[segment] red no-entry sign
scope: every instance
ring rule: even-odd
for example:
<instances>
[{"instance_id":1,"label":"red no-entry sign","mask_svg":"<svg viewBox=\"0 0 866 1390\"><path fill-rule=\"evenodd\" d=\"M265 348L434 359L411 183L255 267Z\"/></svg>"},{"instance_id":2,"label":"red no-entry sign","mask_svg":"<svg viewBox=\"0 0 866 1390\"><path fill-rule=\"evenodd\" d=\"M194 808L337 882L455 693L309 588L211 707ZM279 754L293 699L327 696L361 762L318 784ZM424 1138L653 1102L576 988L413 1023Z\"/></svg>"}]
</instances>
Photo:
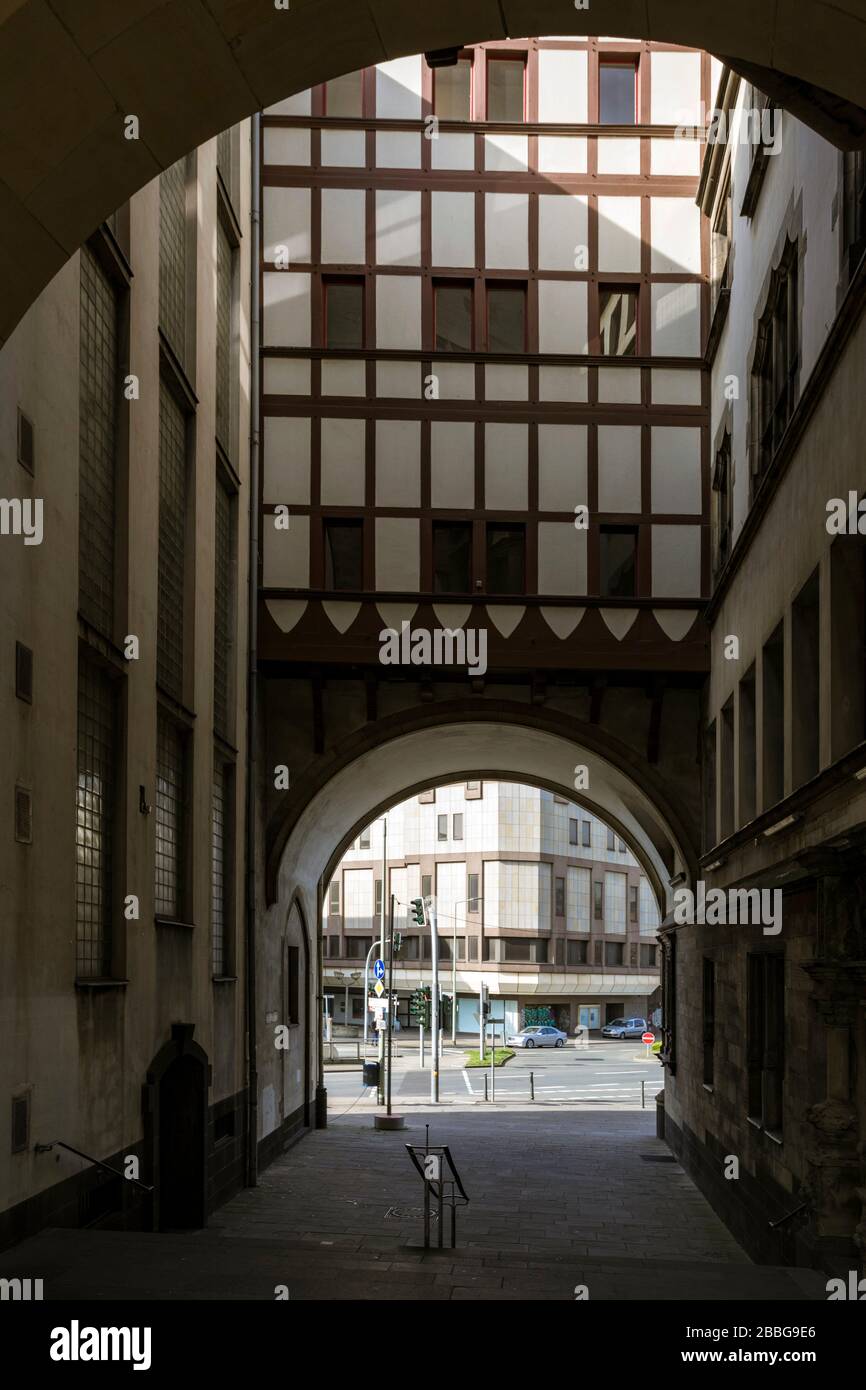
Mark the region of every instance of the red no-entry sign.
<instances>
[{"instance_id":1,"label":"red no-entry sign","mask_svg":"<svg viewBox=\"0 0 866 1390\"><path fill-rule=\"evenodd\" d=\"M645 1044L650 1044L655 1041L655 1037L654 1033L647 1031L642 1034L641 1041Z\"/></svg>"}]
</instances>

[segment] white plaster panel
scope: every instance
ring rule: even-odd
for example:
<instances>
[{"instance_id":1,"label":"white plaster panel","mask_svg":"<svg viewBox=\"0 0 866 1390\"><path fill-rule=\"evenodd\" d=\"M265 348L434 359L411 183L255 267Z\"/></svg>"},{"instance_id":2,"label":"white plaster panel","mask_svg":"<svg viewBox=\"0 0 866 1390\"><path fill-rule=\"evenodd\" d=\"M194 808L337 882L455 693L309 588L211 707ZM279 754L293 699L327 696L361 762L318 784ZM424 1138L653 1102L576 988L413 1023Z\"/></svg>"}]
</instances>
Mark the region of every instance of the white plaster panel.
<instances>
[{"instance_id":1,"label":"white plaster panel","mask_svg":"<svg viewBox=\"0 0 866 1390\"><path fill-rule=\"evenodd\" d=\"M528 195L520 193L487 193L485 215L486 239L486 265L490 268L524 269L528 267Z\"/></svg>"},{"instance_id":2,"label":"white plaster panel","mask_svg":"<svg viewBox=\"0 0 866 1390\"><path fill-rule=\"evenodd\" d=\"M641 427L623 426L600 426L598 430L598 505L601 512L641 512Z\"/></svg>"},{"instance_id":3,"label":"white plaster panel","mask_svg":"<svg viewBox=\"0 0 866 1390\"><path fill-rule=\"evenodd\" d=\"M434 421L431 427L431 505L435 508L451 507L467 509L474 507L475 493L474 468L475 446L475 426L472 422Z\"/></svg>"},{"instance_id":4,"label":"white plaster panel","mask_svg":"<svg viewBox=\"0 0 866 1390\"><path fill-rule=\"evenodd\" d=\"M586 402L588 398L588 369L584 367L554 367L544 366L539 369L539 400L544 401L562 401L576 403Z\"/></svg>"},{"instance_id":5,"label":"white plaster panel","mask_svg":"<svg viewBox=\"0 0 866 1390\"><path fill-rule=\"evenodd\" d=\"M539 507L545 511L573 511L576 506L587 504L587 425L538 425Z\"/></svg>"},{"instance_id":6,"label":"white plaster panel","mask_svg":"<svg viewBox=\"0 0 866 1390\"><path fill-rule=\"evenodd\" d=\"M651 268L654 273L676 273L699 274L701 266L701 212L694 200L687 197L653 197L651 201Z\"/></svg>"},{"instance_id":7,"label":"white plaster panel","mask_svg":"<svg viewBox=\"0 0 866 1390\"><path fill-rule=\"evenodd\" d=\"M264 114L275 116L302 116L311 114L311 90L307 89L290 96L272 106L265 108Z\"/></svg>"},{"instance_id":8,"label":"white plaster panel","mask_svg":"<svg viewBox=\"0 0 866 1390\"><path fill-rule=\"evenodd\" d=\"M322 394L332 396L353 396L362 397L366 395L366 363L362 360L354 361L330 360L325 359L322 363Z\"/></svg>"},{"instance_id":9,"label":"white plaster panel","mask_svg":"<svg viewBox=\"0 0 866 1390\"><path fill-rule=\"evenodd\" d=\"M606 272L639 272L641 267L641 199L637 197L622 197L600 196L598 200L598 242L599 270Z\"/></svg>"},{"instance_id":10,"label":"white plaster panel","mask_svg":"<svg viewBox=\"0 0 866 1390\"><path fill-rule=\"evenodd\" d=\"M366 163L366 133L362 130L335 129L324 127L321 133L321 162L324 167L364 167Z\"/></svg>"},{"instance_id":11,"label":"white plaster panel","mask_svg":"<svg viewBox=\"0 0 866 1390\"><path fill-rule=\"evenodd\" d=\"M417 592L420 586L420 550L419 521L415 518L377 518L375 524L376 558L375 565L376 589L381 592L406 590Z\"/></svg>"},{"instance_id":12,"label":"white plaster panel","mask_svg":"<svg viewBox=\"0 0 866 1390\"><path fill-rule=\"evenodd\" d=\"M309 272L271 271L263 274L263 342L265 346L309 347L311 339L310 291L311 282Z\"/></svg>"},{"instance_id":13,"label":"white plaster panel","mask_svg":"<svg viewBox=\"0 0 866 1390\"><path fill-rule=\"evenodd\" d=\"M422 394L421 371L420 364L413 362L379 362L377 366L376 386L378 397L395 397L413 399L420 399Z\"/></svg>"},{"instance_id":14,"label":"white plaster panel","mask_svg":"<svg viewBox=\"0 0 866 1390\"><path fill-rule=\"evenodd\" d=\"M434 266L451 267L472 267L475 263L475 194L470 192L434 191L431 196L432 242L432 260Z\"/></svg>"},{"instance_id":15,"label":"white plaster panel","mask_svg":"<svg viewBox=\"0 0 866 1390\"><path fill-rule=\"evenodd\" d=\"M528 505L528 426L524 424L502 423L488 423L485 427L485 507L489 509L518 510L525 511Z\"/></svg>"},{"instance_id":16,"label":"white plaster panel","mask_svg":"<svg viewBox=\"0 0 866 1390\"><path fill-rule=\"evenodd\" d=\"M263 155L265 164L299 166L306 166L310 165L311 149L311 135L309 129L289 127L263 127Z\"/></svg>"},{"instance_id":17,"label":"white plaster panel","mask_svg":"<svg viewBox=\"0 0 866 1390\"><path fill-rule=\"evenodd\" d=\"M539 121L585 124L588 119L587 53L583 51L555 50L541 50L538 55L539 69Z\"/></svg>"},{"instance_id":18,"label":"white plaster panel","mask_svg":"<svg viewBox=\"0 0 866 1390\"><path fill-rule=\"evenodd\" d=\"M652 371L651 380L652 404L691 405L700 407L702 398L701 383L701 372L693 370L664 369L660 368Z\"/></svg>"},{"instance_id":19,"label":"white plaster panel","mask_svg":"<svg viewBox=\"0 0 866 1390\"><path fill-rule=\"evenodd\" d=\"M264 255L265 261L274 261L277 257L277 247L288 248L289 265L299 262L309 264L311 260L311 193L310 189L273 186L265 186L263 190L263 235ZM280 252L281 259L285 259L285 252Z\"/></svg>"},{"instance_id":20,"label":"white plaster panel","mask_svg":"<svg viewBox=\"0 0 866 1390\"><path fill-rule=\"evenodd\" d=\"M598 377L598 393L600 402L616 404L641 404L641 371L636 368L599 368Z\"/></svg>"},{"instance_id":21,"label":"white plaster panel","mask_svg":"<svg viewBox=\"0 0 866 1390\"><path fill-rule=\"evenodd\" d=\"M701 466L701 432L699 428L658 426L651 431L651 505L653 512L672 514L700 514L702 509Z\"/></svg>"},{"instance_id":22,"label":"white plaster panel","mask_svg":"<svg viewBox=\"0 0 866 1390\"><path fill-rule=\"evenodd\" d=\"M587 169L587 142L584 137L566 136L538 136L538 168L540 173L585 173Z\"/></svg>"},{"instance_id":23,"label":"white plaster panel","mask_svg":"<svg viewBox=\"0 0 866 1390\"><path fill-rule=\"evenodd\" d=\"M264 503L306 504L310 503L310 455L311 423L309 418L266 416L264 422L263 447L263 499Z\"/></svg>"},{"instance_id":24,"label":"white plaster panel","mask_svg":"<svg viewBox=\"0 0 866 1390\"><path fill-rule=\"evenodd\" d=\"M697 283L669 284L651 285L652 315L652 354L664 356L699 356L701 351L700 306L700 288Z\"/></svg>"},{"instance_id":25,"label":"white plaster panel","mask_svg":"<svg viewBox=\"0 0 866 1390\"><path fill-rule=\"evenodd\" d=\"M309 360L294 358L264 358L262 363L263 371L263 391L265 395L310 395L311 371Z\"/></svg>"},{"instance_id":26,"label":"white plaster panel","mask_svg":"<svg viewBox=\"0 0 866 1390\"><path fill-rule=\"evenodd\" d=\"M487 172L526 172L528 161L528 136L499 133L484 135L484 167Z\"/></svg>"},{"instance_id":27,"label":"white plaster panel","mask_svg":"<svg viewBox=\"0 0 866 1390\"><path fill-rule=\"evenodd\" d=\"M571 596L585 594L587 586L586 541L587 531L578 531L571 522L539 522L538 527L538 594Z\"/></svg>"},{"instance_id":28,"label":"white plaster panel","mask_svg":"<svg viewBox=\"0 0 866 1390\"><path fill-rule=\"evenodd\" d=\"M420 444L421 428L419 420L379 420L376 424L375 490L376 506L420 506Z\"/></svg>"},{"instance_id":29,"label":"white plaster panel","mask_svg":"<svg viewBox=\"0 0 866 1390\"><path fill-rule=\"evenodd\" d=\"M365 207L366 195L364 189L338 189L324 188L321 193L322 203L321 229L322 243L322 261L326 264L341 264L362 265L366 262L365 245Z\"/></svg>"},{"instance_id":30,"label":"white plaster panel","mask_svg":"<svg viewBox=\"0 0 866 1390\"><path fill-rule=\"evenodd\" d=\"M698 52L652 52L651 57L651 120L653 124L670 125L692 125L700 121L701 81L701 69L702 55Z\"/></svg>"},{"instance_id":31,"label":"white plaster panel","mask_svg":"<svg viewBox=\"0 0 866 1390\"><path fill-rule=\"evenodd\" d=\"M598 139L598 173L604 175L640 175L641 143L639 138L602 138Z\"/></svg>"},{"instance_id":32,"label":"white plaster panel","mask_svg":"<svg viewBox=\"0 0 866 1390\"><path fill-rule=\"evenodd\" d=\"M376 293L377 346L381 348L421 349L421 280L419 276L377 276Z\"/></svg>"},{"instance_id":33,"label":"white plaster panel","mask_svg":"<svg viewBox=\"0 0 866 1390\"><path fill-rule=\"evenodd\" d=\"M652 593L654 597L685 598L700 596L701 527L696 525L653 525L652 530Z\"/></svg>"},{"instance_id":34,"label":"white plaster panel","mask_svg":"<svg viewBox=\"0 0 866 1390\"><path fill-rule=\"evenodd\" d=\"M435 364L435 373L438 383L440 400L475 400L476 390L475 381L476 377L475 368L472 364L458 363L447 363L440 360Z\"/></svg>"},{"instance_id":35,"label":"white plaster panel","mask_svg":"<svg viewBox=\"0 0 866 1390\"><path fill-rule=\"evenodd\" d=\"M539 344L541 353L566 353L579 354L588 352L587 323L587 283L580 281L562 281L544 280L538 282L539 308Z\"/></svg>"},{"instance_id":36,"label":"white plaster panel","mask_svg":"<svg viewBox=\"0 0 866 1390\"><path fill-rule=\"evenodd\" d=\"M376 137L376 162L379 167L388 168L421 169L421 136L413 132L393 131L378 131Z\"/></svg>"},{"instance_id":37,"label":"white plaster panel","mask_svg":"<svg viewBox=\"0 0 866 1390\"><path fill-rule=\"evenodd\" d=\"M376 194L377 260L379 264L397 266L402 265L419 266L421 257L421 193L417 190L380 190Z\"/></svg>"},{"instance_id":38,"label":"white plaster panel","mask_svg":"<svg viewBox=\"0 0 866 1390\"><path fill-rule=\"evenodd\" d=\"M579 248L588 248L587 195L542 195L538 198L539 212L539 270L575 270ZM588 266L584 260L583 269Z\"/></svg>"},{"instance_id":39,"label":"white plaster panel","mask_svg":"<svg viewBox=\"0 0 866 1390\"><path fill-rule=\"evenodd\" d=\"M683 138L651 140L650 165L652 175L699 176L702 145L696 140Z\"/></svg>"},{"instance_id":40,"label":"white plaster panel","mask_svg":"<svg viewBox=\"0 0 866 1390\"><path fill-rule=\"evenodd\" d=\"M309 553L310 547L309 516L290 516L290 530L277 530L273 522L273 516L264 516L262 541L263 551L263 584L265 588L309 588Z\"/></svg>"},{"instance_id":41,"label":"white plaster panel","mask_svg":"<svg viewBox=\"0 0 866 1390\"><path fill-rule=\"evenodd\" d=\"M526 366L507 364L490 364L485 369L485 398L489 401L520 400L528 400L528 370Z\"/></svg>"},{"instance_id":42,"label":"white plaster panel","mask_svg":"<svg viewBox=\"0 0 866 1390\"><path fill-rule=\"evenodd\" d=\"M361 419L342 419L324 418L321 423L321 501L327 505L363 505L365 500L365 421Z\"/></svg>"},{"instance_id":43,"label":"white plaster panel","mask_svg":"<svg viewBox=\"0 0 866 1390\"><path fill-rule=\"evenodd\" d=\"M376 71L376 119L399 119L418 120L421 116L421 88L423 59L421 55L413 55L392 60L378 65Z\"/></svg>"},{"instance_id":44,"label":"white plaster panel","mask_svg":"<svg viewBox=\"0 0 866 1390\"><path fill-rule=\"evenodd\" d=\"M434 170L446 169L471 170L475 169L475 135L440 131L437 138L431 140L431 165Z\"/></svg>"}]
</instances>

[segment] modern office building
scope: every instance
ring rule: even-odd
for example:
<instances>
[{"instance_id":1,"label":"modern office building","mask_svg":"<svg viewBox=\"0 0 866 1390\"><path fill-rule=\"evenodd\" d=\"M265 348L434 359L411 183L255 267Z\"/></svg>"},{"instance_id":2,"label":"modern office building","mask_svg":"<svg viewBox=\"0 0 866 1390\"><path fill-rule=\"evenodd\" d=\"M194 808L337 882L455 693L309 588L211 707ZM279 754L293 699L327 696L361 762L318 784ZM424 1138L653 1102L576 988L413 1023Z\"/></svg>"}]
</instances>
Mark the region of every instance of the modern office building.
<instances>
[{"instance_id":1,"label":"modern office building","mask_svg":"<svg viewBox=\"0 0 866 1390\"><path fill-rule=\"evenodd\" d=\"M489 995L492 1016L514 1032L546 1010L550 1022L572 1035L579 1026L591 1033L623 1013L646 1016L658 1004L658 908L649 881L623 839L596 817L567 800L529 786L477 781L428 791L396 807L364 829L341 861L328 887L323 922L324 987L333 1023L363 1030L365 969L381 938L383 869L387 867L385 907L386 941L390 933L390 896L395 896L394 924L404 939L393 970L401 1025L409 1026L409 997L415 989L431 984L431 936L414 924L409 904L421 895L435 904L445 1031L452 1031L452 999L457 990L456 1034L478 1035L479 994L483 983Z\"/></svg>"}]
</instances>

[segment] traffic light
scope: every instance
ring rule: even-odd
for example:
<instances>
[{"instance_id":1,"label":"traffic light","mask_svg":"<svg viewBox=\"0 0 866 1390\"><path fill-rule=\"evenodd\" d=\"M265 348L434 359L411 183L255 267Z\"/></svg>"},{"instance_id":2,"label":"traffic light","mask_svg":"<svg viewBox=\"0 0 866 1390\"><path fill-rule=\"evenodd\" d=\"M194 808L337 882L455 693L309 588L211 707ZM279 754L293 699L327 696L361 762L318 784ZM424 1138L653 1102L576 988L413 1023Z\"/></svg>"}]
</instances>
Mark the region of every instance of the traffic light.
<instances>
[{"instance_id":1,"label":"traffic light","mask_svg":"<svg viewBox=\"0 0 866 1390\"><path fill-rule=\"evenodd\" d=\"M412 900L411 904L412 916L415 923L420 926L425 926L425 907L423 897Z\"/></svg>"},{"instance_id":2,"label":"traffic light","mask_svg":"<svg viewBox=\"0 0 866 1390\"><path fill-rule=\"evenodd\" d=\"M395 931L392 938L392 948L393 954L399 954L402 946L402 933Z\"/></svg>"},{"instance_id":3,"label":"traffic light","mask_svg":"<svg viewBox=\"0 0 866 1390\"><path fill-rule=\"evenodd\" d=\"M416 988L411 995L409 1005L410 1016L419 1025L429 1028L431 1013L431 990L429 986Z\"/></svg>"},{"instance_id":4,"label":"traffic light","mask_svg":"<svg viewBox=\"0 0 866 1390\"><path fill-rule=\"evenodd\" d=\"M489 989L486 984L482 984L481 989L481 1009L482 1017L485 1021L488 1018L490 1011Z\"/></svg>"}]
</instances>

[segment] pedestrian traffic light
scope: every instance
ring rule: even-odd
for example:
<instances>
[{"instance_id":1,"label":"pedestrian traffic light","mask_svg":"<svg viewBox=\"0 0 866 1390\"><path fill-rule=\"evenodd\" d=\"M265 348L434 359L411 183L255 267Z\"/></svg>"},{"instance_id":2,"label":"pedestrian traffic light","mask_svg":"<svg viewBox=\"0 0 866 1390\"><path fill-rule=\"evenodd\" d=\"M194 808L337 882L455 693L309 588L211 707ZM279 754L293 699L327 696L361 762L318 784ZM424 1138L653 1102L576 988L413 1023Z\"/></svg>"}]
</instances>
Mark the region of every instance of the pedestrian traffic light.
<instances>
[{"instance_id":1,"label":"pedestrian traffic light","mask_svg":"<svg viewBox=\"0 0 866 1390\"><path fill-rule=\"evenodd\" d=\"M416 924L423 927L425 924L425 910L423 898L418 898L411 901L411 907L413 919Z\"/></svg>"}]
</instances>

